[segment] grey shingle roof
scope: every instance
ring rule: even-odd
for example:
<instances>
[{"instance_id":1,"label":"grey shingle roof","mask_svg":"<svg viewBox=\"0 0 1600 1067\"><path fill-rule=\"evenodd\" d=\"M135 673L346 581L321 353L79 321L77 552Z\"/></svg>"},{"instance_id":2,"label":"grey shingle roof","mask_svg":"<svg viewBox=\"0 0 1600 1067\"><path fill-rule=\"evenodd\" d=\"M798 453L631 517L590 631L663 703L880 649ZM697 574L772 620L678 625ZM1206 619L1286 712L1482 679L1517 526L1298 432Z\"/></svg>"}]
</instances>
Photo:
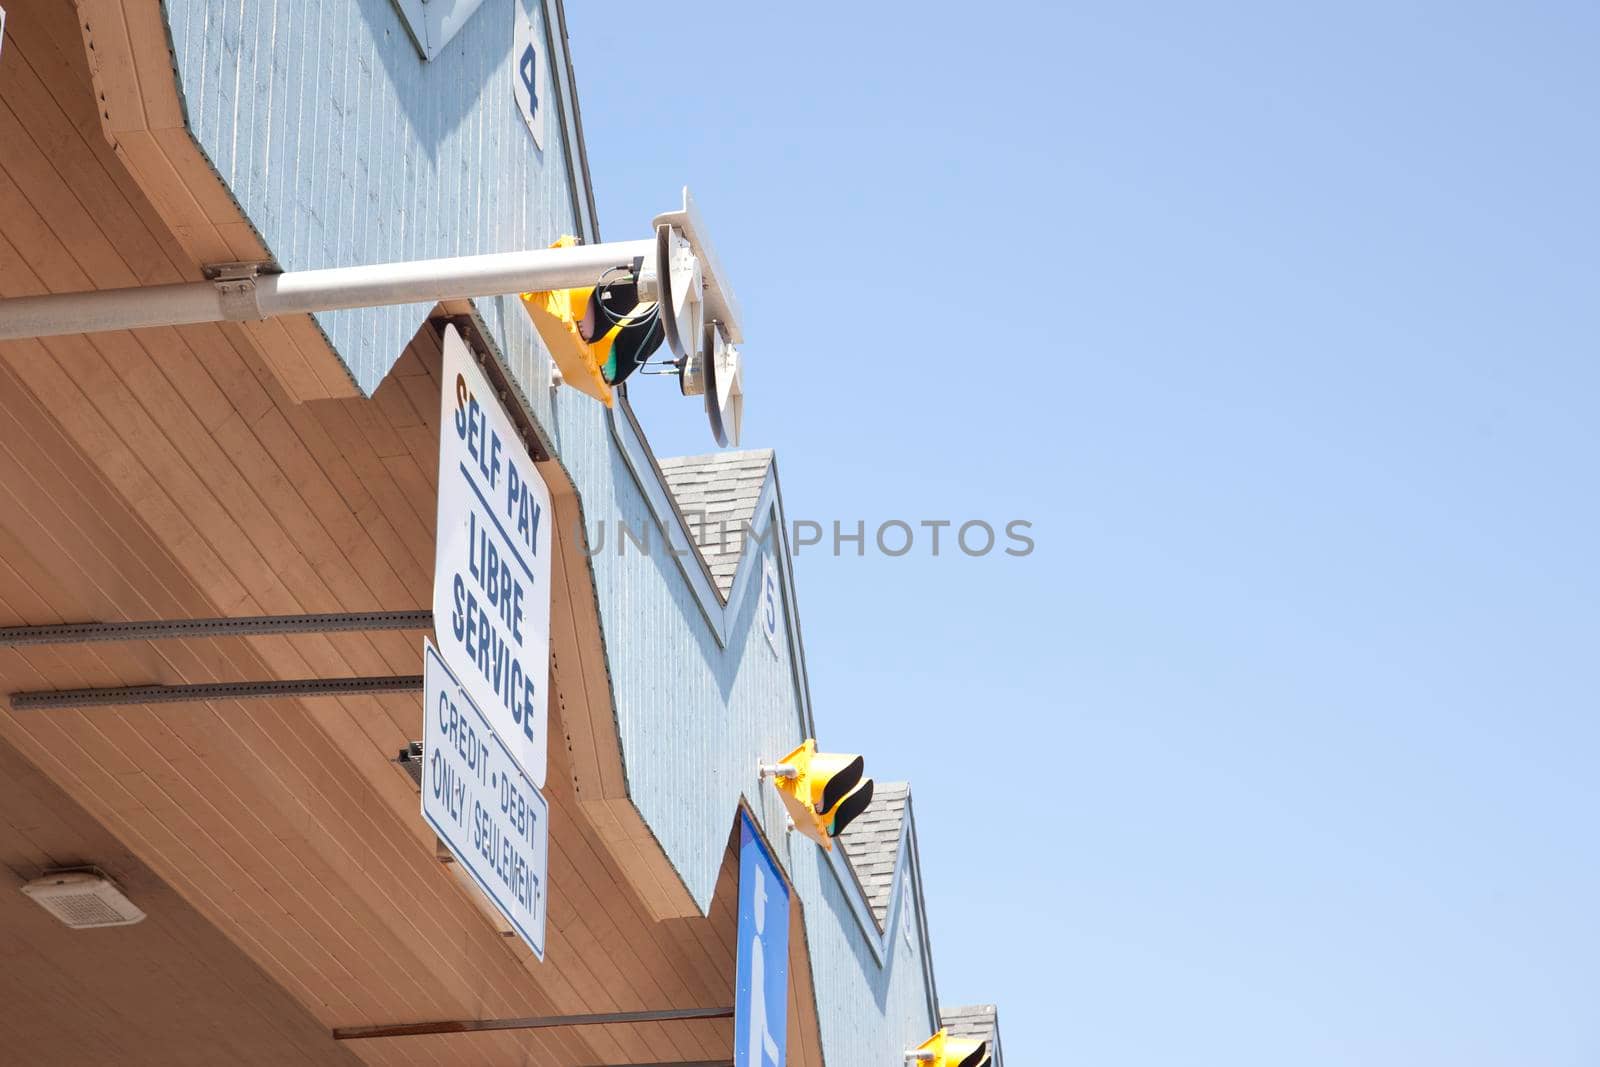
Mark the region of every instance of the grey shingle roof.
<instances>
[{"instance_id":1,"label":"grey shingle roof","mask_svg":"<svg viewBox=\"0 0 1600 1067\"><path fill-rule=\"evenodd\" d=\"M909 784L902 783L875 783L873 798L867 809L849 825L839 839L863 888L881 929L885 924L909 793Z\"/></svg>"},{"instance_id":2,"label":"grey shingle roof","mask_svg":"<svg viewBox=\"0 0 1600 1067\"><path fill-rule=\"evenodd\" d=\"M724 598L728 596L744 545L745 524L751 520L772 460L772 450L762 449L658 459L658 465Z\"/></svg>"},{"instance_id":3,"label":"grey shingle roof","mask_svg":"<svg viewBox=\"0 0 1600 1067\"><path fill-rule=\"evenodd\" d=\"M940 1024L953 1036L975 1038L989 1042L991 1058L998 1064L999 1060L997 1006L990 1004L940 1009Z\"/></svg>"}]
</instances>

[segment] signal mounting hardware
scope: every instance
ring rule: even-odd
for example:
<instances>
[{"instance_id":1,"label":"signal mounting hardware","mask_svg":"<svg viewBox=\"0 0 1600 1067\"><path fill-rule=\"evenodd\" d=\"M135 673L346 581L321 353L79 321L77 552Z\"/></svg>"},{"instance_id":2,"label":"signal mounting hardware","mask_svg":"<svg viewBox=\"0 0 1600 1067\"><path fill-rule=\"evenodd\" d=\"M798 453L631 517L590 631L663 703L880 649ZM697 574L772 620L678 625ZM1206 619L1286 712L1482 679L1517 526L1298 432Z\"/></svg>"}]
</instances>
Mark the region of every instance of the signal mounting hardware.
<instances>
[{"instance_id":1,"label":"signal mounting hardware","mask_svg":"<svg viewBox=\"0 0 1600 1067\"><path fill-rule=\"evenodd\" d=\"M987 1042L978 1039L950 1036L946 1029L941 1029L915 1049L906 1052L906 1062L913 1067L987 1067L993 1062Z\"/></svg>"},{"instance_id":2,"label":"signal mounting hardware","mask_svg":"<svg viewBox=\"0 0 1600 1067\"><path fill-rule=\"evenodd\" d=\"M864 762L861 756L852 754L818 753L814 739L808 739L777 763L760 765L759 773L762 778L772 777L796 830L831 851L833 839L867 808L873 795L873 781L863 777Z\"/></svg>"}]
</instances>

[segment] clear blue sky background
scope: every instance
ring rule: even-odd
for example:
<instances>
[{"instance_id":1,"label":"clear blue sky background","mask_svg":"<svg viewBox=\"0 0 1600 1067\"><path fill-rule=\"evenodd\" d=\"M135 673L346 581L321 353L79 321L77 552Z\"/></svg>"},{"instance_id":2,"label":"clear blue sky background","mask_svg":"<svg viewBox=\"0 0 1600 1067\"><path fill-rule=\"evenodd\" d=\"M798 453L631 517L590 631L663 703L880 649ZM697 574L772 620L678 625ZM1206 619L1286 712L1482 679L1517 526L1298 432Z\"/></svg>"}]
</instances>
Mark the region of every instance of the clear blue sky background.
<instances>
[{"instance_id":1,"label":"clear blue sky background","mask_svg":"<svg viewBox=\"0 0 1600 1067\"><path fill-rule=\"evenodd\" d=\"M913 781L940 993L947 1003L998 1001L1012 1063L1131 1067L1592 1065L1600 1061L1600 654L1597 475L1600 446L1600 73L1600 7L1590 3L819 3L567 4L604 233L634 237L685 181L695 189L747 311L747 447L776 447L791 519L1032 519L1039 548L1028 559L801 555L797 585L819 727L827 746L865 752L871 774ZM632 391L661 455L710 450L700 414L663 379Z\"/></svg>"}]
</instances>

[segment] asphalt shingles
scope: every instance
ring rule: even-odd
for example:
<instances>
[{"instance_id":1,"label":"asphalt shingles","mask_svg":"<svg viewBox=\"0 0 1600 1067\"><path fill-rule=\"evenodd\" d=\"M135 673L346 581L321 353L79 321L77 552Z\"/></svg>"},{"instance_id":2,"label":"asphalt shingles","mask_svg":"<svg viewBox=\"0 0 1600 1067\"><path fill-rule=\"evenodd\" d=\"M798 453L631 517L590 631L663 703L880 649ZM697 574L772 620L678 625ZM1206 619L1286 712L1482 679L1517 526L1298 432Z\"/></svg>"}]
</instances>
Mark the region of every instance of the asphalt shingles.
<instances>
[{"instance_id":1,"label":"asphalt shingles","mask_svg":"<svg viewBox=\"0 0 1600 1067\"><path fill-rule=\"evenodd\" d=\"M656 461L724 598L728 597L746 541L746 534L772 462L772 450L761 449L662 459Z\"/></svg>"}]
</instances>

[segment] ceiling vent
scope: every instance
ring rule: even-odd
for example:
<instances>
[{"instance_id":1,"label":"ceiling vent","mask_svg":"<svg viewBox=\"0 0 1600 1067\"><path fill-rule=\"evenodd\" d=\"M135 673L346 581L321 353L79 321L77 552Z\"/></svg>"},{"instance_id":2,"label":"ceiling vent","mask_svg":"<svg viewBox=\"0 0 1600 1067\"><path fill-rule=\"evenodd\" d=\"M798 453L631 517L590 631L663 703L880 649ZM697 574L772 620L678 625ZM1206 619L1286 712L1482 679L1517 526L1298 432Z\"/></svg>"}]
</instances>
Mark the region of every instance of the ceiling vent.
<instances>
[{"instance_id":1,"label":"ceiling vent","mask_svg":"<svg viewBox=\"0 0 1600 1067\"><path fill-rule=\"evenodd\" d=\"M82 929L136 924L146 918L145 913L131 902L114 883L95 867L53 871L23 886L22 891L70 928Z\"/></svg>"}]
</instances>

